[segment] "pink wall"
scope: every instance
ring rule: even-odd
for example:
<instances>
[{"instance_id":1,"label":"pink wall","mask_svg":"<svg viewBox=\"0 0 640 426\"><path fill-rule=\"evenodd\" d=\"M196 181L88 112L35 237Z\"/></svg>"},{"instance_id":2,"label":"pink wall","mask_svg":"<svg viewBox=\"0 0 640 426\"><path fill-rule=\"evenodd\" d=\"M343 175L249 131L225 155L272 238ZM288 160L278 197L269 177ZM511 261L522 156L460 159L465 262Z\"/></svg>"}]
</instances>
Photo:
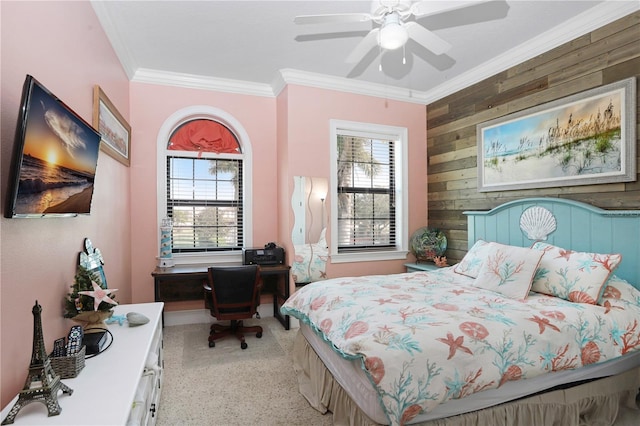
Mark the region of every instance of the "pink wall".
<instances>
[{"instance_id":1,"label":"pink wall","mask_svg":"<svg viewBox=\"0 0 640 426\"><path fill-rule=\"evenodd\" d=\"M424 106L298 86L286 87L277 99L129 82L88 2L66 2L63 7L57 2L1 2L2 90L1 104L2 120L2 191L6 190L17 113L25 74L30 73L91 123L93 85L99 84L132 127L131 167L126 167L102 152L98 166L92 214L85 217L50 219L0 219L1 250L0 254L1 360L1 405L5 406L23 385L31 354L33 321L31 310L36 298L42 306L45 343L50 352L53 340L66 334L72 322L62 317L62 300L72 282L84 238L88 236L103 253L110 288L117 288L120 303L153 301L153 281L150 274L156 266L157 246L157 138L159 129L170 115L183 108L196 105L206 105L223 110L239 121L248 133L253 150L253 244L257 247L274 240L289 247L292 217L290 199L295 175L329 177L329 119L352 120L408 127L410 142L410 231L426 222L426 119ZM328 265L329 276L401 272L402 261L355 264ZM179 304L178 309L202 308L201 303Z\"/></svg>"},{"instance_id":2,"label":"pink wall","mask_svg":"<svg viewBox=\"0 0 640 426\"><path fill-rule=\"evenodd\" d=\"M33 317L31 310L36 299L43 308L42 319L44 338L47 351L51 351L55 339L66 335L73 321L63 318L63 299L73 281L79 253L84 248L84 238L89 237L102 252L106 262L105 267L110 287L119 289L117 296L122 303L131 301L130 268L129 174L127 168L101 151L97 171L91 216L48 219L0 219L1 247L0 279L1 335L0 347L1 405L5 407L23 386L32 353ZM2 2L1 7L1 146L1 183L3 212L15 129L23 82L27 73L31 74L87 121L92 122L93 85L99 84L125 118L129 116L128 81L93 11L89 2L66 2L63 7L59 2Z\"/></svg>"},{"instance_id":3,"label":"pink wall","mask_svg":"<svg viewBox=\"0 0 640 426\"><path fill-rule=\"evenodd\" d=\"M281 92L276 100L277 118L277 148L278 152L277 163L277 168L279 171L277 178L278 194L278 203L279 207L277 237L276 240L280 246L284 247L289 264L291 264L291 257L293 253L293 248L291 240L291 230L293 226L292 211L290 202L293 186L293 176L290 172L289 151L289 106L288 99L289 87L287 86ZM293 288L294 285L292 277L290 283Z\"/></svg>"},{"instance_id":4,"label":"pink wall","mask_svg":"<svg viewBox=\"0 0 640 426\"><path fill-rule=\"evenodd\" d=\"M225 111L239 121L247 132L251 141L254 161L253 190L253 218L254 246L261 246L274 239L291 253L291 230L293 222L290 200L293 189L293 175L329 177L329 118L360 121L405 127L409 128L410 212L409 229L414 230L426 223L426 118L424 106L369 97L298 86L289 86L276 98L242 95L133 82L131 86L131 119L133 138L131 171L132 249L132 262L133 302L153 301L153 280L150 274L156 266L158 250L157 236L158 230L156 207L157 201L157 134L167 118L179 110L196 105L205 105ZM329 276L400 272L404 270L402 261L332 265L328 267ZM201 302L166 305L168 310L202 308Z\"/></svg>"},{"instance_id":5,"label":"pink wall","mask_svg":"<svg viewBox=\"0 0 640 426\"><path fill-rule=\"evenodd\" d=\"M262 213L253 215L253 245L262 246L276 237L277 221L276 117L276 98L221 93L213 91L180 88L141 83L131 83L131 120L135 144L132 148L131 181L132 235L131 233L133 298L134 302L147 302L153 300L153 280L150 274L156 266L158 253L157 195L157 134L167 118L180 109L197 105L205 105L225 111L239 121L249 135L253 156L253 211ZM191 303L180 307L202 308L202 303Z\"/></svg>"},{"instance_id":6,"label":"pink wall","mask_svg":"<svg viewBox=\"0 0 640 426\"><path fill-rule=\"evenodd\" d=\"M290 237L294 221L290 201L290 195L293 191L293 176L325 177L330 180L329 146L330 132L329 119L335 119L404 127L408 129L409 139L408 167L409 171L409 233L425 225L427 216L426 153L426 113L423 105L395 101L322 89L290 85L280 95L282 107L279 113L286 110L287 117L286 147L288 159L296 159L288 162L287 176L281 180L289 186L282 186L287 193L286 203L282 202L281 207L288 209L280 212L283 218L288 218L288 223L281 223L281 238ZM327 263L327 277L350 276L378 273L384 274L405 271L403 264L410 260L400 261L372 262L334 264ZM326 204L327 212L331 207L332 198L329 194ZM292 250L289 239L288 250Z\"/></svg>"}]
</instances>

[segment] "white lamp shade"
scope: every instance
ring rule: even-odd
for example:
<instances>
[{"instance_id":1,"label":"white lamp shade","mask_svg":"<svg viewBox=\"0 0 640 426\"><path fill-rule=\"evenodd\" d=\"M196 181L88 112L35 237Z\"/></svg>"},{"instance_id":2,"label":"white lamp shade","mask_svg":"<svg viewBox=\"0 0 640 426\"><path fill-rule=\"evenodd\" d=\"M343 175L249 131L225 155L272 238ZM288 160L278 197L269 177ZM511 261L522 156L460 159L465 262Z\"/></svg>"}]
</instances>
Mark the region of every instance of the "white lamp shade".
<instances>
[{"instance_id":1,"label":"white lamp shade","mask_svg":"<svg viewBox=\"0 0 640 426\"><path fill-rule=\"evenodd\" d=\"M380 29L378 42L381 47L388 50L394 50L403 46L408 41L408 33L406 29L402 24L397 14L393 13L386 16L385 21Z\"/></svg>"}]
</instances>

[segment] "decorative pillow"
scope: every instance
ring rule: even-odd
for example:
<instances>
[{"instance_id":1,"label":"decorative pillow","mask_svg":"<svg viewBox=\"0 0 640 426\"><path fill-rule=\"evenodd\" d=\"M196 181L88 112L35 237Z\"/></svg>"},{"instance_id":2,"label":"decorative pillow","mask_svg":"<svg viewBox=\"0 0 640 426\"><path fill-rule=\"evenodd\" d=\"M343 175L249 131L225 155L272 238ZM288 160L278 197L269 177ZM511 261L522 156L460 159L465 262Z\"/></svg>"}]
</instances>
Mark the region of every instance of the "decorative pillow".
<instances>
[{"instance_id":1,"label":"decorative pillow","mask_svg":"<svg viewBox=\"0 0 640 426\"><path fill-rule=\"evenodd\" d=\"M478 240L466 254L462 260L454 267L454 272L473 278L477 277L487 252L489 243L483 240Z\"/></svg>"},{"instance_id":2,"label":"decorative pillow","mask_svg":"<svg viewBox=\"0 0 640 426\"><path fill-rule=\"evenodd\" d=\"M615 275L611 275L604 287L602 296L598 303L600 305L608 308L612 305L622 307L627 303L633 305L640 306L640 291L634 287L627 281Z\"/></svg>"},{"instance_id":3,"label":"decorative pillow","mask_svg":"<svg viewBox=\"0 0 640 426\"><path fill-rule=\"evenodd\" d=\"M326 228L323 228L320 233L318 241L316 244L317 246L325 249L325 251L328 247L328 245L326 239Z\"/></svg>"},{"instance_id":4,"label":"decorative pillow","mask_svg":"<svg viewBox=\"0 0 640 426\"><path fill-rule=\"evenodd\" d=\"M535 242L531 248L545 252L533 281L532 290L564 299L572 302L596 304L600 297L602 288L622 259L621 254L602 254L571 251L542 242Z\"/></svg>"},{"instance_id":5,"label":"decorative pillow","mask_svg":"<svg viewBox=\"0 0 640 426\"><path fill-rule=\"evenodd\" d=\"M295 284L309 283L326 279L326 264L328 252L327 247L319 243L315 244L294 245L294 259L291 266L291 270Z\"/></svg>"},{"instance_id":6,"label":"decorative pillow","mask_svg":"<svg viewBox=\"0 0 640 426\"><path fill-rule=\"evenodd\" d=\"M527 248L512 246L491 242L488 246L486 257L474 283L475 286L500 293L507 297L521 301L526 298L531 287L534 275L544 253L540 251Z\"/></svg>"}]
</instances>

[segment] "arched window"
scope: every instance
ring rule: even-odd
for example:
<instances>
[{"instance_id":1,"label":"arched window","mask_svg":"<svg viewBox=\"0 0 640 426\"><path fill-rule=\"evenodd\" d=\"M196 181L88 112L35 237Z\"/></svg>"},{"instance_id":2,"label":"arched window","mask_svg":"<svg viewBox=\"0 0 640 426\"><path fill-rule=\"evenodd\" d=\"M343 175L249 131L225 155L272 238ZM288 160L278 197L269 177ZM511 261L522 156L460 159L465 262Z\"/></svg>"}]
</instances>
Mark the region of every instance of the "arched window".
<instances>
[{"instance_id":1,"label":"arched window","mask_svg":"<svg viewBox=\"0 0 640 426\"><path fill-rule=\"evenodd\" d=\"M159 222L168 216L172 221L172 251L176 264L181 264L236 260L241 259L241 248L251 245L250 219L248 203L251 199L250 194L251 147L246 132L234 118L222 111L207 107L191 107L177 112L168 119L159 133L158 216Z\"/></svg>"}]
</instances>

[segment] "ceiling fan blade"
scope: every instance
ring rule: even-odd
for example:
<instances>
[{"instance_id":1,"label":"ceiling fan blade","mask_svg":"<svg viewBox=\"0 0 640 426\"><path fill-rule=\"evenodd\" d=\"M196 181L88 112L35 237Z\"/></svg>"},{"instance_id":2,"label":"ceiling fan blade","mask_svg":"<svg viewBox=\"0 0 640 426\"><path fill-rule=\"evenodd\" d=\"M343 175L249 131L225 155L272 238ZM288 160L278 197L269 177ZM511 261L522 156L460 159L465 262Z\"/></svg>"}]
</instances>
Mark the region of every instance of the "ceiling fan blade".
<instances>
[{"instance_id":1,"label":"ceiling fan blade","mask_svg":"<svg viewBox=\"0 0 640 426\"><path fill-rule=\"evenodd\" d=\"M379 28L374 28L376 29L371 30L349 55L346 60L347 63L358 63L370 52L372 48L378 46L378 38Z\"/></svg>"},{"instance_id":2,"label":"ceiling fan blade","mask_svg":"<svg viewBox=\"0 0 640 426\"><path fill-rule=\"evenodd\" d=\"M310 15L302 15L294 17L294 22L297 24L311 24L334 23L342 23L363 22L372 21L372 16L367 13L345 13L343 14L332 14Z\"/></svg>"},{"instance_id":3,"label":"ceiling fan blade","mask_svg":"<svg viewBox=\"0 0 640 426\"><path fill-rule=\"evenodd\" d=\"M435 54L438 55L442 54L448 51L452 46L447 42L432 32L415 22L407 22L405 25L410 38Z\"/></svg>"},{"instance_id":4,"label":"ceiling fan blade","mask_svg":"<svg viewBox=\"0 0 640 426\"><path fill-rule=\"evenodd\" d=\"M490 0L473 0L463 1L435 2L428 0L424 0L413 4L411 7L411 13L418 18L459 9L489 1Z\"/></svg>"}]
</instances>

